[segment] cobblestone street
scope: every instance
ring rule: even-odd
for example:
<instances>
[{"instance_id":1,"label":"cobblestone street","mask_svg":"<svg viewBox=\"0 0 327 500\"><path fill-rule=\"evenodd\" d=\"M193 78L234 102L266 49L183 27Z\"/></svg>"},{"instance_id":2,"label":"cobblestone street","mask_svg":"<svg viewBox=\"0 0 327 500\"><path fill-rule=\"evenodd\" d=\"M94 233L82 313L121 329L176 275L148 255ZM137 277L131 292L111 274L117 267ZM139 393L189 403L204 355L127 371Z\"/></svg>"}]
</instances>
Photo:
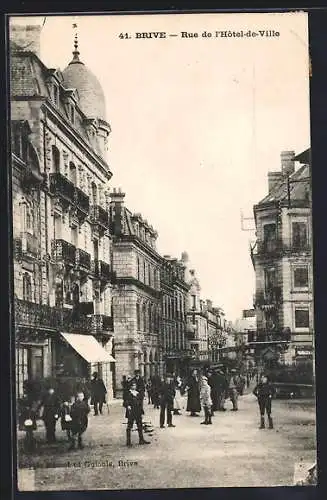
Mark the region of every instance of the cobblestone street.
<instances>
[{"instance_id":1,"label":"cobblestone street","mask_svg":"<svg viewBox=\"0 0 327 500\"><path fill-rule=\"evenodd\" d=\"M239 412L230 412L231 402L226 402L227 412L216 412L212 426L199 425L203 417L192 418L185 414L174 417L175 428L159 429L159 411L145 404L145 421L151 423L154 429L152 436L146 435L152 444L147 446L139 446L137 432L132 433L133 448L128 449L125 445L125 426L124 411L119 401L112 402L109 415L106 409L103 415L98 417L90 416L89 427L85 435L85 448L80 451L67 451L68 447L65 434L58 429L58 442L51 446L44 443L43 429L37 430L38 452L30 457L19 451L19 485L21 489L43 490L124 489L242 486L262 486L293 485L295 465L300 462L311 464L315 461L315 425L313 400L274 400L274 411L275 429L259 430L256 398L249 394L240 397Z\"/></svg>"}]
</instances>

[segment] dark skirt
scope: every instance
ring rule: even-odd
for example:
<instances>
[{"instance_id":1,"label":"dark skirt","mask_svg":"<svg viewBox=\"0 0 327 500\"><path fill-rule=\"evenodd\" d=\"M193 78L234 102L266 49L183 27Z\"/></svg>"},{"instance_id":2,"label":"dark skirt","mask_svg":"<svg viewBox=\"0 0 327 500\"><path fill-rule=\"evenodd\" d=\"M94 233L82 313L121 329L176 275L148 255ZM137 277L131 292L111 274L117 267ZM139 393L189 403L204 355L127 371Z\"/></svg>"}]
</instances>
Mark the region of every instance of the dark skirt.
<instances>
[{"instance_id":1,"label":"dark skirt","mask_svg":"<svg viewBox=\"0 0 327 500\"><path fill-rule=\"evenodd\" d=\"M188 392L187 402L187 406L186 411L194 413L196 412L200 412L201 410L200 398L198 390L190 389Z\"/></svg>"}]
</instances>

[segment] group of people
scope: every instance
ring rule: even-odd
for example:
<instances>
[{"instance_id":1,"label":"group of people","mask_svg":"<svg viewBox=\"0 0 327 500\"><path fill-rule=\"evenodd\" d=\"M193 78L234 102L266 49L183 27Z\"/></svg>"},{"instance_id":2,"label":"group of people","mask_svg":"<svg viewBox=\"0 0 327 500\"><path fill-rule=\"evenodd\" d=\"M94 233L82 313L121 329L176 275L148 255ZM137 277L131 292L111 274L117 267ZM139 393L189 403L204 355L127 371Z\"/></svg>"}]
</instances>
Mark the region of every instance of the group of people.
<instances>
[{"instance_id":1,"label":"group of people","mask_svg":"<svg viewBox=\"0 0 327 500\"><path fill-rule=\"evenodd\" d=\"M216 411L226 411L225 402L228 398L232 403L232 411L238 411L238 396L242 393L244 386L236 370L231 370L228 376L221 370L215 371L209 368L202 375L195 368L189 377L184 379L174 374L167 374L163 377L155 376L145 382L139 370L135 370L134 377L124 376L122 381L123 395L123 405L127 419L126 438L126 445L131 446L131 432L135 422L137 427L140 445L151 444L144 437L144 428L143 421L145 396L147 392L148 404L153 404L155 409L160 409L159 422L160 428L175 427L173 423L173 415L179 415L184 406L184 395L187 395L186 411L193 417L198 416L202 409L204 417L200 425L211 425ZM21 416L26 426L29 421L31 432L36 429L36 416L39 409L45 426L47 443L52 443L56 442L56 424L60 419L62 430L66 431L68 440L70 444L69 449L83 448L82 437L88 426L88 416L90 411L89 400L89 395L81 390L68 401L62 401L56 393L53 387L49 387L47 392L42 399L36 406L26 404ZM267 413L269 428L273 428L271 403L275 391L267 376L263 375L253 390L253 394L257 397L260 415L260 429L265 428L265 415ZM103 381L95 371L90 384L91 399L90 403L93 407L95 416L102 414L103 406L106 402L106 388Z\"/></svg>"},{"instance_id":2,"label":"group of people","mask_svg":"<svg viewBox=\"0 0 327 500\"><path fill-rule=\"evenodd\" d=\"M58 421L60 421L61 429L66 431L70 450L76 447L83 449L82 437L88 426L88 416L90 411L89 398L91 396L90 404L94 406L94 415L96 416L102 413L103 406L106 401L106 395L107 391L103 380L99 377L97 372L94 372L90 384L90 396L86 390L78 390L75 395L63 400L56 392L53 386L49 386L46 392L39 401L29 401L30 397L26 394L21 403L20 418L20 426L27 431L28 443L30 448L33 448L33 441L30 434L37 428L36 419L39 414L44 422L46 442L50 444L56 442L56 429Z\"/></svg>"}]
</instances>

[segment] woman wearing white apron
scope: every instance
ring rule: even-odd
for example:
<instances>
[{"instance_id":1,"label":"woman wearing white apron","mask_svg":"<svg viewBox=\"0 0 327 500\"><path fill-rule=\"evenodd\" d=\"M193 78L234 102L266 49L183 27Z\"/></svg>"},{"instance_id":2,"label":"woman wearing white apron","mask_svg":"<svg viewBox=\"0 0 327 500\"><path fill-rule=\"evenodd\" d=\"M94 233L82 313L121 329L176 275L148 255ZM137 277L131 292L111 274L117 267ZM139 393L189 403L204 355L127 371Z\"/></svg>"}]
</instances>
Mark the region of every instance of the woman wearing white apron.
<instances>
[{"instance_id":1,"label":"woman wearing white apron","mask_svg":"<svg viewBox=\"0 0 327 500\"><path fill-rule=\"evenodd\" d=\"M184 406L183 404L183 400L181 392L182 386L182 381L181 379L178 375L175 380L175 389L174 408L174 415L181 415L180 411L182 410Z\"/></svg>"}]
</instances>

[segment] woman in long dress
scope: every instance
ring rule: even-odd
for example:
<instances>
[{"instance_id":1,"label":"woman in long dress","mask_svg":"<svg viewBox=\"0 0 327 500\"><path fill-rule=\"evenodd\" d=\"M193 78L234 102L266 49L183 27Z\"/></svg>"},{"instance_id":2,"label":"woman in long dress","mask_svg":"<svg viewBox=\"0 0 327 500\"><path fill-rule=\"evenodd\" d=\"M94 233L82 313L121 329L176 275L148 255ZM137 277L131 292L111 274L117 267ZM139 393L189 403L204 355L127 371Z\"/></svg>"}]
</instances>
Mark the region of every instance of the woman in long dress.
<instances>
[{"instance_id":1,"label":"woman in long dress","mask_svg":"<svg viewBox=\"0 0 327 500\"><path fill-rule=\"evenodd\" d=\"M187 384L187 407L186 411L190 412L190 416L195 417L201 411L200 394L200 381L198 371L194 369L190 378Z\"/></svg>"},{"instance_id":2,"label":"woman in long dress","mask_svg":"<svg viewBox=\"0 0 327 500\"><path fill-rule=\"evenodd\" d=\"M181 413L180 413L183 408L183 400L181 392L182 388L182 380L178 375L175 380L175 389L174 408L174 415L181 415Z\"/></svg>"}]
</instances>

